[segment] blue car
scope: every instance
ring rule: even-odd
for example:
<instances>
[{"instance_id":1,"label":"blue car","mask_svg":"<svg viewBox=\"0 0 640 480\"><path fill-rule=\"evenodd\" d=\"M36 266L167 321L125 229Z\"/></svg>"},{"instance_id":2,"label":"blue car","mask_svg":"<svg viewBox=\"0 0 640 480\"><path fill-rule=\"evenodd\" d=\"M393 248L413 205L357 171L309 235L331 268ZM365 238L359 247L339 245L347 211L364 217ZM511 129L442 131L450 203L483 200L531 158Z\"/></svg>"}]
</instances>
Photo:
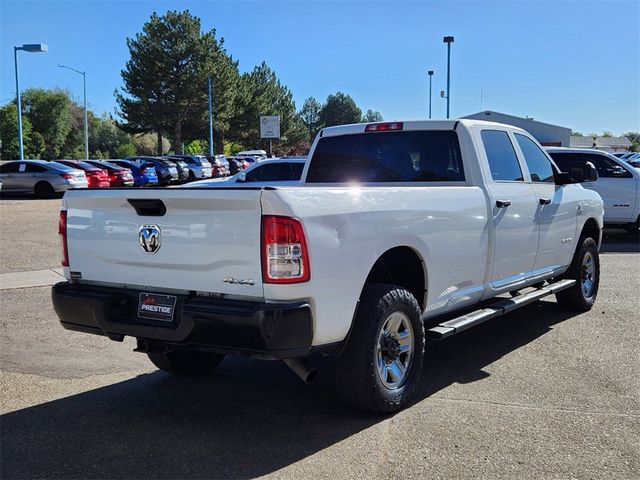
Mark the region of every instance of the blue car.
<instances>
[{"instance_id":1,"label":"blue car","mask_svg":"<svg viewBox=\"0 0 640 480\"><path fill-rule=\"evenodd\" d=\"M138 163L134 161L126 160L109 160L109 162L131 170L134 180L134 186L139 186L143 187L148 186L153 186L158 184L158 178L154 165L147 163Z\"/></svg>"}]
</instances>

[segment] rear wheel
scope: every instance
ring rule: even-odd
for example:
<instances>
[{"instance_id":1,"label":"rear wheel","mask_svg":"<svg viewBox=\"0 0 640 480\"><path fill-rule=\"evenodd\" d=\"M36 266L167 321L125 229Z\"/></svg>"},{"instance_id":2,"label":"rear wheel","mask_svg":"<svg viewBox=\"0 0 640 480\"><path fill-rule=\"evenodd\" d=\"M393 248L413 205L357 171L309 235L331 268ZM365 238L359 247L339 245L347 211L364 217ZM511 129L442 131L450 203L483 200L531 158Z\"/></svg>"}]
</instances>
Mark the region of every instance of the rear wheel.
<instances>
[{"instance_id":1,"label":"rear wheel","mask_svg":"<svg viewBox=\"0 0 640 480\"><path fill-rule=\"evenodd\" d=\"M595 239L588 237L582 237L571 264L564 278L576 280L576 284L571 288L561 291L556 294L556 299L561 306L567 309L585 311L590 310L595 302L598 293L600 270L598 248Z\"/></svg>"},{"instance_id":2,"label":"rear wheel","mask_svg":"<svg viewBox=\"0 0 640 480\"><path fill-rule=\"evenodd\" d=\"M199 376L206 375L212 372L224 358L224 355L206 352L192 351L173 351L175 352L155 353L149 353L147 354L152 363L161 370L172 375L185 376Z\"/></svg>"},{"instance_id":3,"label":"rear wheel","mask_svg":"<svg viewBox=\"0 0 640 480\"><path fill-rule=\"evenodd\" d=\"M39 198L51 198L55 195L55 191L53 187L47 182L40 182L35 185L34 191L35 195Z\"/></svg>"},{"instance_id":4,"label":"rear wheel","mask_svg":"<svg viewBox=\"0 0 640 480\"><path fill-rule=\"evenodd\" d=\"M420 378L424 359L425 337L420 308L414 296L402 287L382 284L373 284L365 286L356 318L347 345L340 356L334 363L334 375L338 393L345 402L359 409L384 414L395 412L405 406L410 400Z\"/></svg>"}]
</instances>

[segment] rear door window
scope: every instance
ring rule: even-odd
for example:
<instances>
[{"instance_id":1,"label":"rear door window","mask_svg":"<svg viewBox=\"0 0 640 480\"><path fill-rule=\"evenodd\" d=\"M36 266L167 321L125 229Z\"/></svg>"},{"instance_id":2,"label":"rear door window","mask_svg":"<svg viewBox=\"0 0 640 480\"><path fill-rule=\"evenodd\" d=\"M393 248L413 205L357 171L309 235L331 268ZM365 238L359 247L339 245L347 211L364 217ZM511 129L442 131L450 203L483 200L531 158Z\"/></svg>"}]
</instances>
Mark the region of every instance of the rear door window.
<instances>
[{"instance_id":1,"label":"rear door window","mask_svg":"<svg viewBox=\"0 0 640 480\"><path fill-rule=\"evenodd\" d=\"M498 130L482 130L481 136L488 161L493 180L500 181L524 181L522 171L512 144L507 132Z\"/></svg>"},{"instance_id":2,"label":"rear door window","mask_svg":"<svg viewBox=\"0 0 640 480\"><path fill-rule=\"evenodd\" d=\"M246 174L246 182L258 182L280 180L279 176L281 168L279 163L275 163L269 164L262 165L256 168L252 171Z\"/></svg>"},{"instance_id":3,"label":"rear door window","mask_svg":"<svg viewBox=\"0 0 640 480\"><path fill-rule=\"evenodd\" d=\"M321 138L318 143L311 160L306 179L306 183L383 182L433 182L464 181L465 177L457 135L454 131L401 131L397 132L381 132L334 136Z\"/></svg>"},{"instance_id":4,"label":"rear door window","mask_svg":"<svg viewBox=\"0 0 640 480\"><path fill-rule=\"evenodd\" d=\"M537 183L554 183L554 174L553 169L549 160L542 150L529 138L521 134L516 133L515 137L521 149L531 177L531 181Z\"/></svg>"},{"instance_id":5,"label":"rear door window","mask_svg":"<svg viewBox=\"0 0 640 480\"><path fill-rule=\"evenodd\" d=\"M39 173L46 172L47 170L48 169L40 165L34 164L26 164L26 168L25 171L30 173L34 173L38 172Z\"/></svg>"},{"instance_id":6,"label":"rear door window","mask_svg":"<svg viewBox=\"0 0 640 480\"><path fill-rule=\"evenodd\" d=\"M1 173L5 174L18 172L19 164L20 163L15 162L13 163L0 165L0 173Z\"/></svg>"}]
</instances>

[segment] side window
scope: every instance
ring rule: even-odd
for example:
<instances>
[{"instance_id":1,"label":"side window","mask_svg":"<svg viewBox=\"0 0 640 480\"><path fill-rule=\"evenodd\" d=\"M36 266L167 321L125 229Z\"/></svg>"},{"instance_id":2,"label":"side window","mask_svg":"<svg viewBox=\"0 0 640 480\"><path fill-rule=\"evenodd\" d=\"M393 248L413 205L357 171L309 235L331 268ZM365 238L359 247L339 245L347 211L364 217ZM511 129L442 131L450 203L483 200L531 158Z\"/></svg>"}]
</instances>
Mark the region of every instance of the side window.
<instances>
[{"instance_id":1,"label":"side window","mask_svg":"<svg viewBox=\"0 0 640 480\"><path fill-rule=\"evenodd\" d=\"M596 168L599 177L604 178L629 178L633 175L613 160L604 155L591 154L587 154L581 157L580 160L589 161L593 163Z\"/></svg>"},{"instance_id":2,"label":"side window","mask_svg":"<svg viewBox=\"0 0 640 480\"><path fill-rule=\"evenodd\" d=\"M542 183L554 183L554 173L551 164L546 156L543 152L532 140L525 136L517 133L516 132L515 137L521 149L523 154L533 182Z\"/></svg>"},{"instance_id":3,"label":"side window","mask_svg":"<svg viewBox=\"0 0 640 480\"><path fill-rule=\"evenodd\" d=\"M565 153L551 152L550 155L561 172L568 172L569 168L569 162L576 160L571 153Z\"/></svg>"},{"instance_id":4,"label":"side window","mask_svg":"<svg viewBox=\"0 0 640 480\"><path fill-rule=\"evenodd\" d=\"M31 173L40 173L45 172L48 170L46 168L40 165L32 164L26 164L26 170L24 171Z\"/></svg>"},{"instance_id":5,"label":"side window","mask_svg":"<svg viewBox=\"0 0 640 480\"><path fill-rule=\"evenodd\" d=\"M273 164L269 164L263 165L246 174L246 182L257 182L278 180L279 179L278 175L280 170L280 166L277 162Z\"/></svg>"},{"instance_id":6,"label":"side window","mask_svg":"<svg viewBox=\"0 0 640 480\"><path fill-rule=\"evenodd\" d=\"M281 166L278 180L289 181L295 181L300 180L302 172L304 165L303 163L280 163Z\"/></svg>"},{"instance_id":7,"label":"side window","mask_svg":"<svg viewBox=\"0 0 640 480\"><path fill-rule=\"evenodd\" d=\"M18 172L19 163L15 162L14 163L4 164L0 166L0 173L1 173L5 174Z\"/></svg>"},{"instance_id":8,"label":"side window","mask_svg":"<svg viewBox=\"0 0 640 480\"><path fill-rule=\"evenodd\" d=\"M496 130L483 130L481 133L482 140L489 164L490 169L493 180L500 181L523 181L524 179L516 154L507 132Z\"/></svg>"}]
</instances>

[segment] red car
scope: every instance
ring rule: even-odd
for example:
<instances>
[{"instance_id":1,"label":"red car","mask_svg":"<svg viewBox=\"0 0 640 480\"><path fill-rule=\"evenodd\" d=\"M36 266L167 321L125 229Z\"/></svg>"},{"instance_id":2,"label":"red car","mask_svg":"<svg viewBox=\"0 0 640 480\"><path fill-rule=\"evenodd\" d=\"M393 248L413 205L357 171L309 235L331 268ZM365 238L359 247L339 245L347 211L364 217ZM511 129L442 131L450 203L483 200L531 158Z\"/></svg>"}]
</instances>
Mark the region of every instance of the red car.
<instances>
[{"instance_id":1,"label":"red car","mask_svg":"<svg viewBox=\"0 0 640 480\"><path fill-rule=\"evenodd\" d=\"M111 187L130 187L134 185L134 178L130 170L108 162L104 161L87 160L86 162L96 167L107 171Z\"/></svg>"},{"instance_id":2,"label":"red car","mask_svg":"<svg viewBox=\"0 0 640 480\"><path fill-rule=\"evenodd\" d=\"M78 160L57 160L57 162L70 167L84 171L88 181L88 188L101 188L110 187L110 181L108 173L105 169L99 168L87 162Z\"/></svg>"}]
</instances>

